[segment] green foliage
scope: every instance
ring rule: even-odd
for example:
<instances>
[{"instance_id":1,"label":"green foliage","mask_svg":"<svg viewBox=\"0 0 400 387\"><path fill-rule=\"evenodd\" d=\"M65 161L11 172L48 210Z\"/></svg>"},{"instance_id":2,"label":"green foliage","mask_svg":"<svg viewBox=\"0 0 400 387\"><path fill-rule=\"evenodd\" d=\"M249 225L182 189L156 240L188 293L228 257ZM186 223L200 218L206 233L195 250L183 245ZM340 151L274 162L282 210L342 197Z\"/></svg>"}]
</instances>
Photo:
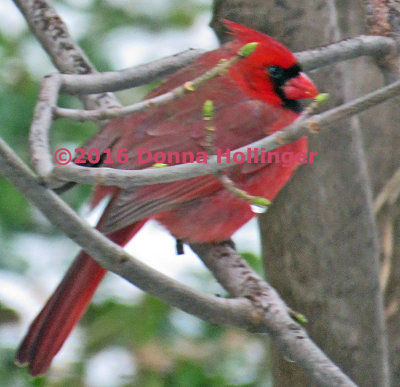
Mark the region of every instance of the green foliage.
<instances>
[{"instance_id":1,"label":"green foliage","mask_svg":"<svg viewBox=\"0 0 400 387\"><path fill-rule=\"evenodd\" d=\"M219 375L207 375L202 367L198 364L188 361L181 361L178 365L176 371L172 374L168 375L164 382L163 386L191 386L195 387L212 386L226 386L226 379Z\"/></svg>"},{"instance_id":2,"label":"green foliage","mask_svg":"<svg viewBox=\"0 0 400 387\"><path fill-rule=\"evenodd\" d=\"M252 361L245 354L250 335L236 329L228 329L203 323L200 335L190 336L176 329L170 318L173 309L153 297L145 295L137 305L124 305L110 301L97 305L92 305L84 317L83 324L87 332L87 339L85 359L89 358L108 346L116 346L123 347L134 354L139 367L135 380L137 386L224 386L231 385L246 386L242 383L233 383L232 377L239 367L247 368L246 363ZM243 378L251 378L244 373Z\"/></svg>"},{"instance_id":3,"label":"green foliage","mask_svg":"<svg viewBox=\"0 0 400 387\"><path fill-rule=\"evenodd\" d=\"M18 368L14 363L15 350L8 348L0 348L0 378L2 385L6 386L27 387L44 387L44 382L43 378L32 379L23 368Z\"/></svg>"},{"instance_id":4,"label":"green foliage","mask_svg":"<svg viewBox=\"0 0 400 387\"><path fill-rule=\"evenodd\" d=\"M129 348L141 345L147 342L156 336L167 337L171 327L168 323L168 317L169 309L167 305L160 301L147 295L139 305L130 305L118 304L112 301L108 301L102 304L91 306L85 316L84 322L89 330L95 332L90 337L87 345L87 349L90 354L103 348L107 345L116 344Z\"/></svg>"},{"instance_id":5,"label":"green foliage","mask_svg":"<svg viewBox=\"0 0 400 387\"><path fill-rule=\"evenodd\" d=\"M0 179L1 192L0 199L1 216L0 219L0 228L6 236L14 232L19 231L27 231L33 228L33 223L31 217L30 205L26 198L20 195L14 187L9 182L4 179Z\"/></svg>"},{"instance_id":6,"label":"green foliage","mask_svg":"<svg viewBox=\"0 0 400 387\"><path fill-rule=\"evenodd\" d=\"M15 322L18 320L18 316L16 312L13 310L9 308L4 306L0 303L0 324L11 323Z\"/></svg>"}]
</instances>

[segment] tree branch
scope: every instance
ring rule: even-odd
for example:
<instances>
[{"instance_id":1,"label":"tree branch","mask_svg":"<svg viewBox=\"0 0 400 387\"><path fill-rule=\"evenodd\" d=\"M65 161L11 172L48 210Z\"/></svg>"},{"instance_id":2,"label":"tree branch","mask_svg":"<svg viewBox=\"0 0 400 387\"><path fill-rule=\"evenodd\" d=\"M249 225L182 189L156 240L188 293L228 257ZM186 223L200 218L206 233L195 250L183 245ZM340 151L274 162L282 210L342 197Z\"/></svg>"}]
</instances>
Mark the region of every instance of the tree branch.
<instances>
[{"instance_id":1,"label":"tree branch","mask_svg":"<svg viewBox=\"0 0 400 387\"><path fill-rule=\"evenodd\" d=\"M218 161L216 156L208 158L207 164L183 164L157 169L133 170L118 170L110 168L88 168L71 164L63 166L55 166L51 175L47 175L39 170L41 174L52 187L57 187L59 180L88 184L97 184L115 186L123 188L169 182L215 173L232 165L224 160ZM314 132L339 120L352 116L400 94L400 81L399 81L350 102L304 120L299 120L284 129L269 136L233 151L232 155L236 152L246 152L249 148L261 151L271 151L282 145L292 142L308 134L310 129ZM43 147L39 150L36 146L32 150L36 159L42 157ZM43 144L47 129L42 127L39 144ZM35 115L35 119L40 119L40 110ZM43 170L48 171L48 165Z\"/></svg>"},{"instance_id":2,"label":"tree branch","mask_svg":"<svg viewBox=\"0 0 400 387\"><path fill-rule=\"evenodd\" d=\"M370 28L372 35L391 36L399 36L400 32L400 4L398 0L391 1L381 0L364 0L367 11L367 18Z\"/></svg>"},{"instance_id":3,"label":"tree branch","mask_svg":"<svg viewBox=\"0 0 400 387\"><path fill-rule=\"evenodd\" d=\"M60 75L54 74L43 79L39 93L30 130L30 149L36 150L30 152L31 160L32 165L39 171L42 171L43 176L51 172L53 163L50 151L49 135L51 125L54 119L52 107L57 102L61 83Z\"/></svg>"},{"instance_id":4,"label":"tree branch","mask_svg":"<svg viewBox=\"0 0 400 387\"><path fill-rule=\"evenodd\" d=\"M219 324L230 324L243 327L252 327L254 318L249 304L244 300L226 300L221 298L204 295L160 273L132 257L119 246L115 244L97 230L92 228L83 220L57 195L52 191L43 186L40 180L23 162L1 138L0 141L0 172L14 184L16 188L46 216L52 224L61 230L71 239L83 248L106 269L119 275L138 287L170 304L207 321Z\"/></svg>"},{"instance_id":5,"label":"tree branch","mask_svg":"<svg viewBox=\"0 0 400 387\"><path fill-rule=\"evenodd\" d=\"M250 302L243 299L229 301L202 295L158 273L132 258L120 248L109 241L97 231L90 228L56 195L39 184L37 177L20 161L4 143L0 141L0 170L17 186L20 191L35 203L52 222L83 247L107 269L113 271L151 293L184 310L208 321L221 324L228 323L258 331L270 332L277 341L285 355L298 363L313 376L319 385L334 386L338 385L351 386L355 385L334 365L325 356L308 338L304 331L290 319L283 301L274 299L274 291L240 262L240 257L228 249L216 260L215 255L220 251L218 246L212 245L199 252L205 255L204 260L212 270L216 272L219 280L235 295L243 294L249 298ZM71 72L79 72L80 64L83 72L91 68L85 58L76 50L75 44L65 33L66 29L61 20L45 1L35 0L27 1L15 0L29 22L37 18L38 23L30 23L32 29L39 37L43 32L45 36L43 44L49 51L54 61L70 49L78 55L78 61L71 67L78 66ZM46 125L51 118L49 109L42 104L34 111ZM103 107L115 105L113 99L110 104L101 104L102 97L94 96L95 103ZM274 139L278 146L280 141L285 141L285 136ZM43 150L48 151L48 141L41 144ZM43 87L41 95L46 96L47 88ZM50 99L55 97L56 93L50 91ZM45 161L43 171L47 174ZM34 131L40 131L39 124ZM211 254L208 260L207 249ZM44 135L50 127L44 129ZM96 184L103 184L100 179ZM36 29L39 24L42 28Z\"/></svg>"},{"instance_id":6,"label":"tree branch","mask_svg":"<svg viewBox=\"0 0 400 387\"><path fill-rule=\"evenodd\" d=\"M213 273L222 286L230 292L234 297L246 297L251 301L255 309L263 312L267 331L276 342L283 354L291 353L288 358L303 368L313 379L319 385L328 387L355 385L349 378L342 373L338 367L334 366L322 351L312 343L304 329L290 318L287 307L273 288L259 277L237 253L229 242L215 244L192 244L191 247Z\"/></svg>"},{"instance_id":7,"label":"tree branch","mask_svg":"<svg viewBox=\"0 0 400 387\"><path fill-rule=\"evenodd\" d=\"M387 182L379 193L374 201L374 211L377 215L386 204L392 205L399 199L400 195L400 169L397 169L393 175Z\"/></svg>"},{"instance_id":8,"label":"tree branch","mask_svg":"<svg viewBox=\"0 0 400 387\"><path fill-rule=\"evenodd\" d=\"M226 244L203 244L192 247L202 256L207 266L215 272L219 281L235 296L240 298L226 299L205 295L177 282L149 267L131 256L81 219L53 192L45 188L33 173L0 138L0 172L13 183L20 192L25 196L57 227L78 244L106 269L113 272L149 293L172 305L211 323L237 326L256 332L270 333L281 349L284 355L296 362L308 372L320 386L355 386L353 382L335 365L325 355L309 338L304 330L290 318L285 304L271 287L260 279L234 250Z\"/></svg>"},{"instance_id":9,"label":"tree branch","mask_svg":"<svg viewBox=\"0 0 400 387\"><path fill-rule=\"evenodd\" d=\"M95 69L79 46L78 46L70 35L67 27L54 8L45 0L13 0L25 18L28 24L30 29L49 56L54 65L61 73L85 74L96 73ZM102 93L102 94L90 96L82 96L82 101L88 109L101 108L106 108L120 106L118 100L110 93Z\"/></svg>"},{"instance_id":10,"label":"tree branch","mask_svg":"<svg viewBox=\"0 0 400 387\"><path fill-rule=\"evenodd\" d=\"M182 98L189 93L196 91L199 87L222 74L241 59L250 55L255 49L257 45L254 46L247 56L242 53L253 43L246 44L231 59L219 63L193 80L189 80L183 84L165 93L150 99L147 99L132 105L110 109L89 111L76 109L68 109L56 107L52 110L55 118L64 118L81 121L87 119L95 121L105 119L115 118L124 116L168 103L176 99Z\"/></svg>"},{"instance_id":11,"label":"tree branch","mask_svg":"<svg viewBox=\"0 0 400 387\"><path fill-rule=\"evenodd\" d=\"M138 86L143 85L164 77L181 68L191 63L195 58L204 53L204 50L190 49L181 53L168 57L143 65L135 66L125 69L113 72L107 72L99 74L88 74L84 77L79 77L69 74L63 77L63 86L61 91L69 94L92 93L99 93L107 91L115 91ZM397 50L398 45L394 39L388 37L378 36L361 36L344 40L327 46L298 53L296 55L304 70L308 71L343 61L356 58L362 56L367 56L380 57L388 55Z\"/></svg>"},{"instance_id":12,"label":"tree branch","mask_svg":"<svg viewBox=\"0 0 400 387\"><path fill-rule=\"evenodd\" d=\"M398 42L392 38L381 36L366 36L362 35L358 37L347 39L319 48L297 53L296 56L299 62L305 71L315 70L315 69L363 56L381 57L385 57L396 52L400 46L400 42Z\"/></svg>"},{"instance_id":13,"label":"tree branch","mask_svg":"<svg viewBox=\"0 0 400 387\"><path fill-rule=\"evenodd\" d=\"M94 93L100 93L106 91L116 91L139 86L144 85L167 76L185 66L190 64L194 59L206 51L198 49L189 49L180 53L167 57L142 65L130 67L129 68L117 71L89 74L84 77L74 76L70 75L63 77L63 85L60 92L71 94L76 94L83 93L87 94ZM391 41L389 38L383 38Z\"/></svg>"},{"instance_id":14,"label":"tree branch","mask_svg":"<svg viewBox=\"0 0 400 387\"><path fill-rule=\"evenodd\" d=\"M370 30L372 35L390 36L400 41L400 4L399 0L388 1L386 0L364 0L367 12L367 18ZM390 83L399 78L400 74L400 66L399 49L390 55L386 55L381 57L376 57L376 62L381 69L385 78L386 83Z\"/></svg>"}]
</instances>

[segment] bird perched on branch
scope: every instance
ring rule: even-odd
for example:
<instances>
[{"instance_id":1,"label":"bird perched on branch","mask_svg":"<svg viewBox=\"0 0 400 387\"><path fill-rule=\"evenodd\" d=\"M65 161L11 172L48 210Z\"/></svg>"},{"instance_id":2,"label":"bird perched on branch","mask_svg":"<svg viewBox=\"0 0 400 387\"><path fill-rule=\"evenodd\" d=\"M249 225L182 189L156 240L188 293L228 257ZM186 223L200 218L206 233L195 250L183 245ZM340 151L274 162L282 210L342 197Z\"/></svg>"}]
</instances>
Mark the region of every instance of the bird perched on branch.
<instances>
[{"instance_id":1,"label":"bird perched on branch","mask_svg":"<svg viewBox=\"0 0 400 387\"><path fill-rule=\"evenodd\" d=\"M102 139L113 140L109 156L114 163L106 166L123 169L141 169L151 167L153 162L139 162L138 153L141 148L154 152L203 152L207 149L203 117L203 105L206 100L213 101L214 108L213 119L215 148L232 150L253 142L287 126L299 117L302 110L298 100L315 97L318 91L313 83L302 71L295 57L287 48L267 35L230 21L224 21L234 38L216 50L201 55L189 66L168 77L164 83L149 94L149 98L162 94L197 77L223 60L233 57L245 44L254 42L258 43L254 52L246 58L240 59L223 74L199 87L195 92L186 94L183 98L122 118L110 121L97 138L97 148L103 148ZM238 198L223 186L218 176L207 175L178 181L122 190L116 187L97 187L92 200L93 206L106 196L111 197L96 228L122 247L137 233L147 220L154 219L161 223L174 237L185 242L211 242L227 240L238 229L255 215L249 203ZM53 358L83 314L106 271L85 252L81 251L75 259L62 281L34 321L19 348L16 357L16 362L29 365L29 372L34 376L44 374L49 367ZM224 172L238 189L252 195L272 200L290 178L298 163L294 161L292 165L284 166L280 163L246 163L233 165ZM276 152L307 152L306 137L278 148ZM117 156L120 149L127 149L129 158L119 164Z\"/></svg>"}]
</instances>

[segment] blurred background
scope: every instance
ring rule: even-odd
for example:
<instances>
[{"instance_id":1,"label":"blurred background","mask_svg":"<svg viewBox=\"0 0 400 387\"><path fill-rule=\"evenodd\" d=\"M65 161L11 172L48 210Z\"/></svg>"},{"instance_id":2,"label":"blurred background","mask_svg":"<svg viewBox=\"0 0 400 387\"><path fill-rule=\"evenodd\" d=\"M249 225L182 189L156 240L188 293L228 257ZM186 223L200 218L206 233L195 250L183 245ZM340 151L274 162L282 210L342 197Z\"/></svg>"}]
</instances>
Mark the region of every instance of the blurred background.
<instances>
[{"instance_id":1,"label":"blurred background","mask_svg":"<svg viewBox=\"0 0 400 387\"><path fill-rule=\"evenodd\" d=\"M7 386L86 386L92 387L143 386L269 386L271 378L266 340L235 329L210 326L149 296L112 274L107 277L82 321L54 361L52 369L45 378L32 380L24 369L17 368L13 363L15 350L27 327L55 286L78 250L77 246L62 235L4 179L0 178L0 381ZM208 24L211 19L211 0L70 0L52 2L68 26L72 35L99 71L108 71L144 63L194 47L209 50L218 46L217 39ZM0 1L0 135L24 160L28 161L28 132L41 78L55 70L48 58L28 29L24 20L11 0ZM131 253L162 272L198 289L213 294L225 294L187 246L184 255L176 256L174 240L158 225L150 222L127 247ZM51 133L53 149L78 146L97 130L94 124L58 120ZM234 236L238 248L256 269L260 270L260 243L256 225L253 221ZM92 188L80 185L64 195L64 199L83 216L94 221L96 213L90 214L85 204ZM124 105L141 99L155 84L117 93ZM64 106L79 107L79 100L64 95L59 102Z\"/></svg>"}]
</instances>

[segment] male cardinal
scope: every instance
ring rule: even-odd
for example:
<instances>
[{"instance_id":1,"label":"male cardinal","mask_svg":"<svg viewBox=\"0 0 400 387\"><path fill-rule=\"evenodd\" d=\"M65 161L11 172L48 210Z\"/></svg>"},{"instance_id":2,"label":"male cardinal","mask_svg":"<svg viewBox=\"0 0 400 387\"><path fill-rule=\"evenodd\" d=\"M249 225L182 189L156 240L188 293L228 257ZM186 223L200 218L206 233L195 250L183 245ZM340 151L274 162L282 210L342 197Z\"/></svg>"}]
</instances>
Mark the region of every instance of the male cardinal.
<instances>
[{"instance_id":1,"label":"male cardinal","mask_svg":"<svg viewBox=\"0 0 400 387\"><path fill-rule=\"evenodd\" d=\"M112 142L110 158L116 162L118 151L125 148L129 149L129 160L125 163L106 164L115 168L130 169L150 168L155 162L140 163L138 159L138 149L146 149L152 152L203 152L207 150L206 132L203 119L203 105L206 100L212 100L214 105L215 147L223 151L243 146L285 127L297 119L302 109L298 100L317 96L317 90L311 80L303 73L293 54L284 46L267 35L230 21L224 21L234 39L214 51L203 54L191 65L173 74L147 97L156 96L195 78L214 66L222 59L227 59L235 55L243 45L252 42L259 42L255 52L248 57L240 60L224 74L200 87L196 92L188 94L183 98L124 118L112 120L103 130L95 141L99 148ZM97 226L98 229L122 247L135 235L148 219L155 219L167 228L173 236L185 242L211 242L227 240L238 229L255 215L248 203L235 197L222 186L218 178L212 174L180 181L128 189L97 187L92 201L94 205L107 195L112 196ZM72 264L62 281L32 324L17 352L16 361L21 364L29 364L29 372L34 376L44 374L67 337L84 312L106 271L82 250ZM229 168L225 172L238 187L250 194L272 200L292 175L297 163L285 168L280 163L236 164ZM307 148L306 137L281 147L277 152L305 152Z\"/></svg>"}]
</instances>

